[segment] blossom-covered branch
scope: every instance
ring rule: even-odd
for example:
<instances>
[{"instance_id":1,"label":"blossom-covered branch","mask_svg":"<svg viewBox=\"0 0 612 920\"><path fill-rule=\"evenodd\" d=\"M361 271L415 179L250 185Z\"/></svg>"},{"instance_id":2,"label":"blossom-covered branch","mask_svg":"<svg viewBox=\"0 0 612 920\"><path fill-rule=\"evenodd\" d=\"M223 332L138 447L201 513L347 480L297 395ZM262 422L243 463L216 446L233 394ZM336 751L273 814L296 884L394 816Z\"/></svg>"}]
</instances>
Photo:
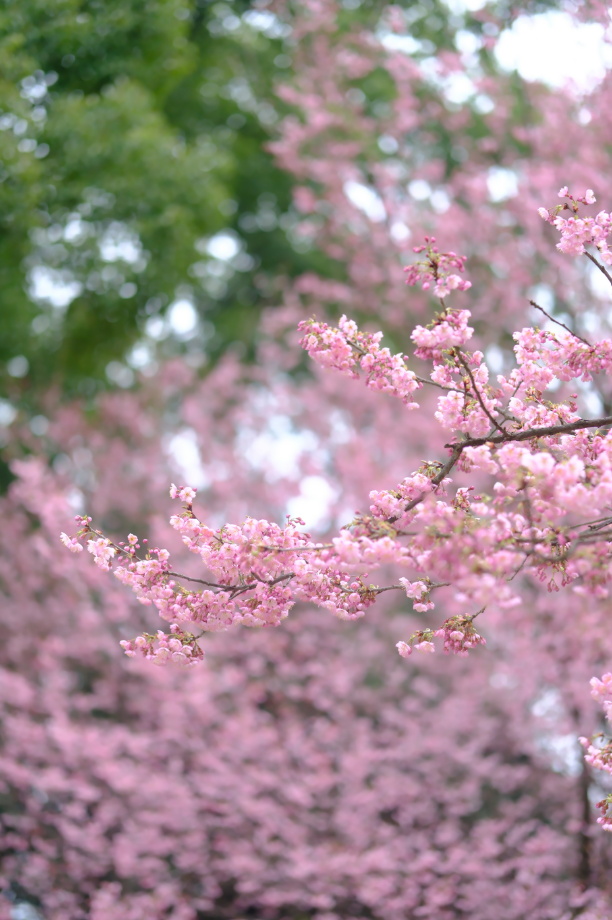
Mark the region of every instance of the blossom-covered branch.
<instances>
[{"instance_id":1,"label":"blossom-covered branch","mask_svg":"<svg viewBox=\"0 0 612 920\"><path fill-rule=\"evenodd\" d=\"M450 435L438 458L426 461L391 490L371 491L369 513L359 514L326 544L313 542L300 518L289 519L284 526L252 518L214 530L194 512L195 488L172 486L170 495L183 501L183 510L169 520L189 551L199 556L212 580L184 578L171 570L169 551L155 547L139 558L137 536L129 535L127 544L115 543L91 527L90 517L80 517L77 536L61 536L68 548L78 553L84 540L97 565L131 587L142 604L153 605L171 626L169 636L161 631L122 642L127 655L141 654L161 665L173 661L190 667L203 658L198 639L207 631L224 630L236 624L261 627L279 626L297 600L314 604L345 620L360 619L383 591L403 589L418 613L433 610L432 589L451 587L444 602L454 610L441 626L418 631L397 646L401 656L435 651L435 639L442 639L444 652L464 655L486 642L473 622L490 605L506 611L522 602L517 574L529 575L553 592L565 587L582 596L607 597L612 567L612 417L589 419L578 416L575 394L554 403L543 395L549 387L612 370L612 339L590 344L566 329L556 332L528 327L514 333L516 367L493 381L482 352L464 350L473 335L469 310L447 308L442 300L442 310L427 327L417 326L411 334L417 358L431 363L430 381L444 390L438 398L435 419ZM323 367L356 379L362 370L367 388L398 397L410 411L420 408L412 396L423 386L404 356L381 346L382 333L361 332L354 321L342 316L337 328L313 319L300 323L302 347ZM449 269L463 270L465 259L452 253L440 254L428 239L427 260L410 268L408 283L435 281L438 297L470 287ZM608 215L563 221L556 213L550 220L561 232L561 250L575 253L592 241L606 259L606 237L611 227ZM403 573L398 584L380 586L368 581L371 572L389 565ZM456 469L473 480L471 485L454 487L450 474ZM578 199L568 196L574 213L594 199L591 192ZM594 766L605 765L607 756L589 751ZM182 580L204 584L200 591L181 584Z\"/></svg>"}]
</instances>

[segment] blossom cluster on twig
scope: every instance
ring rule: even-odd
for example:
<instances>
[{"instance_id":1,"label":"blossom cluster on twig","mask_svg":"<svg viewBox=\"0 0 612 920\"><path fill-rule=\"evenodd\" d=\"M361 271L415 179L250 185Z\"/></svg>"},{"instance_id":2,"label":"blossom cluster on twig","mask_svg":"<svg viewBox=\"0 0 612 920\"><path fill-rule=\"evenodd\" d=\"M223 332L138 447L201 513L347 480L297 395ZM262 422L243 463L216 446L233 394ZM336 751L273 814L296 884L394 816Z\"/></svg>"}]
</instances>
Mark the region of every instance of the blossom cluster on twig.
<instances>
[{"instance_id":1,"label":"blossom cluster on twig","mask_svg":"<svg viewBox=\"0 0 612 920\"><path fill-rule=\"evenodd\" d=\"M436 244L436 238L425 236L425 245L413 247L413 251L418 254L425 252L427 257L408 266L403 270L407 273L406 284L414 286L419 282L423 290L428 291L434 284L433 293L436 297L443 299L454 290L466 291L471 287L471 282L460 277L453 269L462 274L465 270L466 256L460 256L453 252L440 253Z\"/></svg>"}]
</instances>

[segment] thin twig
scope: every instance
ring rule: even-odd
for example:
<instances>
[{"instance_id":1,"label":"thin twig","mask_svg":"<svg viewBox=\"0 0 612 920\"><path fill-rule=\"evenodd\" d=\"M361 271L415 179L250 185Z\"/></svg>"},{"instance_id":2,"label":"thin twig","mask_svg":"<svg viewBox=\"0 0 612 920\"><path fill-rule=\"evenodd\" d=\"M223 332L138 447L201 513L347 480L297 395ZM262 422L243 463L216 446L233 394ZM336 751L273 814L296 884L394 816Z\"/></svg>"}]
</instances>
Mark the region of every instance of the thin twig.
<instances>
[{"instance_id":1,"label":"thin twig","mask_svg":"<svg viewBox=\"0 0 612 920\"><path fill-rule=\"evenodd\" d=\"M581 341L589 347L592 347L590 343L585 339L577 334L566 325L553 317L545 310L531 299L529 303L544 314L549 320L563 328L573 336Z\"/></svg>"},{"instance_id":2,"label":"thin twig","mask_svg":"<svg viewBox=\"0 0 612 920\"><path fill-rule=\"evenodd\" d=\"M510 421L515 423L519 423L519 419L518 419L513 415L506 410L499 407L496 410L498 414L502 415L507 421Z\"/></svg>"},{"instance_id":3,"label":"thin twig","mask_svg":"<svg viewBox=\"0 0 612 920\"><path fill-rule=\"evenodd\" d=\"M327 549L333 549L333 544L320 544L322 545L310 546L286 547L278 547L267 545L262 545L259 547L266 551L281 552L312 552Z\"/></svg>"},{"instance_id":4,"label":"thin twig","mask_svg":"<svg viewBox=\"0 0 612 920\"><path fill-rule=\"evenodd\" d=\"M612 531L594 529L577 536L573 542L581 543L592 542L598 542L603 537L607 537L612 535Z\"/></svg>"},{"instance_id":5,"label":"thin twig","mask_svg":"<svg viewBox=\"0 0 612 920\"><path fill-rule=\"evenodd\" d=\"M170 571L165 574L179 578L185 580L202 584L209 587L216 588L224 590L230 590L235 586L229 585L220 585L215 583L211 583L207 581L201 579L195 578L178 573Z\"/></svg>"},{"instance_id":6,"label":"thin twig","mask_svg":"<svg viewBox=\"0 0 612 920\"><path fill-rule=\"evenodd\" d=\"M463 391L455 387L448 387L440 384L434 381L415 375L415 379L419 382L423 384L430 385L440 389L444 391L452 392L456 392L463 393Z\"/></svg>"},{"instance_id":7,"label":"thin twig","mask_svg":"<svg viewBox=\"0 0 612 920\"><path fill-rule=\"evenodd\" d=\"M520 572L525 565L531 553L530 552L525 555L525 557L521 563L515 571L512 576L507 579L508 582L511 582Z\"/></svg>"},{"instance_id":8,"label":"thin twig","mask_svg":"<svg viewBox=\"0 0 612 920\"><path fill-rule=\"evenodd\" d=\"M590 521L584 522L574 525L574 526L578 527L591 526L599 523L603 521L603 522L612 520L612 518L609 514L608 516L603 517Z\"/></svg>"},{"instance_id":9,"label":"thin twig","mask_svg":"<svg viewBox=\"0 0 612 920\"><path fill-rule=\"evenodd\" d=\"M438 486L452 469L460 457L465 442L460 442L461 444L445 445L453 450L450 458L446 464L442 465L440 470L432 480L432 484ZM404 507L403 514L407 513L422 501L427 493L421 492L418 496L413 499ZM387 519L389 523L393 523L400 518L399 514Z\"/></svg>"},{"instance_id":10,"label":"thin twig","mask_svg":"<svg viewBox=\"0 0 612 920\"><path fill-rule=\"evenodd\" d=\"M602 264L600 264L586 249L584 253L590 261L600 270L612 285L612 277Z\"/></svg>"},{"instance_id":11,"label":"thin twig","mask_svg":"<svg viewBox=\"0 0 612 920\"><path fill-rule=\"evenodd\" d=\"M504 430L501 426L495 419L484 403L482 396L477 386L470 368L467 362L464 358L460 350L456 348L456 353L461 364L469 375L473 390L482 409L491 422L495 429L504 432Z\"/></svg>"},{"instance_id":12,"label":"thin twig","mask_svg":"<svg viewBox=\"0 0 612 920\"><path fill-rule=\"evenodd\" d=\"M535 538L534 527L530 497L529 496L527 484L525 482L524 487L524 497L522 501L525 509L527 519L529 524L530 534L530 540L532 551L532 553L536 553L536 542Z\"/></svg>"},{"instance_id":13,"label":"thin twig","mask_svg":"<svg viewBox=\"0 0 612 920\"><path fill-rule=\"evenodd\" d=\"M405 590L405 586L400 584L401 585L392 585L387 587L374 589L376 594L379 594L391 590ZM451 583L435 583L426 585L426 589L427 593L433 589L442 587L451 586Z\"/></svg>"}]
</instances>

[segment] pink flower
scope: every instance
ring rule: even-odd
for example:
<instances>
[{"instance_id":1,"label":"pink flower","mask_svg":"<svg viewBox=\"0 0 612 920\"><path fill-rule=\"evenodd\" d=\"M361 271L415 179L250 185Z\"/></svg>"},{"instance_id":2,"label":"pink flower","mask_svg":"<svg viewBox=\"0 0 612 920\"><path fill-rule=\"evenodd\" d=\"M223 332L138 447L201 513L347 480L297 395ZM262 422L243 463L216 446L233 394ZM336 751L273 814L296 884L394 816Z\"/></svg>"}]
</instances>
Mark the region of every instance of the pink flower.
<instances>
[{"instance_id":1,"label":"pink flower","mask_svg":"<svg viewBox=\"0 0 612 920\"><path fill-rule=\"evenodd\" d=\"M419 652L427 654L435 652L435 646L433 642L427 641L422 641L414 645L414 649Z\"/></svg>"},{"instance_id":2,"label":"pink flower","mask_svg":"<svg viewBox=\"0 0 612 920\"><path fill-rule=\"evenodd\" d=\"M78 541L77 537L70 537L66 534L62 532L60 535L61 542L73 553L78 553L83 551L83 547Z\"/></svg>"}]
</instances>

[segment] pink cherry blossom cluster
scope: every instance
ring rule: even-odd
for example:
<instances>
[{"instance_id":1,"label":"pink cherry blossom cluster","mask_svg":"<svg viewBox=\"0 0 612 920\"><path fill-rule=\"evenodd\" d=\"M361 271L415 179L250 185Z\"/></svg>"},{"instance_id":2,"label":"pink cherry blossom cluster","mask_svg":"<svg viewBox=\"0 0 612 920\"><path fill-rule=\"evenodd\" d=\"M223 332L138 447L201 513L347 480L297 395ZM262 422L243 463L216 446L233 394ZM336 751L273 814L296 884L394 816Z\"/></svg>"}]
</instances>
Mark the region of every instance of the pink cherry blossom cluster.
<instances>
[{"instance_id":1,"label":"pink cherry blossom cluster","mask_svg":"<svg viewBox=\"0 0 612 920\"><path fill-rule=\"evenodd\" d=\"M570 210L577 215L579 211L578 204L588 205L595 203L596 199L592 190L587 190L584 196L575 197L569 193L567 187L563 187L558 193L560 198L567 198L571 204L558 205L551 209L539 208L538 212L542 218L554 226L561 234L561 239L557 246L560 251L569 255L580 255L585 253L585 246L591 244L599 251L603 262L607 265L612 265L612 252L608 246L607 240L612 228L612 219L609 213L602 210L594 217L586 217L580 218L573 216L566 219L560 216L561 210Z\"/></svg>"},{"instance_id":2,"label":"pink cherry blossom cluster","mask_svg":"<svg viewBox=\"0 0 612 920\"><path fill-rule=\"evenodd\" d=\"M418 404L412 400L412 394L422 386L414 373L406 367L406 356L400 354L392 355L387 347L380 348L382 333L362 333L354 322L342 316L337 329L312 319L301 322L298 328L304 335L300 343L313 359L323 367L335 369L350 377L359 377L354 368L358 364L366 373L366 386L372 390L384 392L401 399L409 409L418 409Z\"/></svg>"},{"instance_id":3,"label":"pink cherry blossom cluster","mask_svg":"<svg viewBox=\"0 0 612 920\"><path fill-rule=\"evenodd\" d=\"M605 339L593 344L588 343L569 332L556 332L531 329L524 329L513 334L517 344L515 351L520 367L508 381L507 386L513 386L520 378L542 392L556 379L566 382L576 378L588 381L596 374L609 371L612 366L612 343Z\"/></svg>"},{"instance_id":4,"label":"pink cherry blossom cluster","mask_svg":"<svg viewBox=\"0 0 612 920\"><path fill-rule=\"evenodd\" d=\"M132 640L122 640L120 644L128 657L134 657L139 654L149 661L158 666L166 666L169 662L184 668L191 667L203 659L204 653L198 644L196 636L182 630L178 624L172 624L170 628L170 636L159 629L155 635L145 633Z\"/></svg>"},{"instance_id":5,"label":"pink cherry blossom cluster","mask_svg":"<svg viewBox=\"0 0 612 920\"><path fill-rule=\"evenodd\" d=\"M408 525L414 518L415 514L408 506L418 502L427 493L437 488L439 495L443 495L445 482L441 482L434 485L433 481L439 471L439 466L435 464L423 464L420 469L404 479L394 490L374 490L369 493L369 497L372 502L369 509L376 518L397 522L398 527L402 528Z\"/></svg>"},{"instance_id":6,"label":"pink cherry blossom cluster","mask_svg":"<svg viewBox=\"0 0 612 920\"><path fill-rule=\"evenodd\" d=\"M349 620L362 617L381 589L365 583L366 569L376 569L385 564L407 562L408 551L389 535L368 536L369 529L357 523L352 533L345 529L327 545L312 543L308 534L296 529L304 522L291 518L283 529L265 520L248 519L241 525L228 525L215 530L202 523L193 512L194 489L172 485L170 495L185 500L184 512L171 516L170 524L181 536L186 548L199 556L216 580L212 581L177 575L178 579L204 584L204 589L187 588L175 581L170 568L170 554L166 549L148 548L145 559L136 554L139 545L137 535L129 534L128 543L115 543L90 527L91 518L78 518L81 528L75 537L62 537L62 542L70 549L84 539L99 568L108 572L116 560L114 575L134 591L140 603L146 606L154 605L163 619L175 622L172 628L176 632L179 623L196 623L202 633L223 630L238 624L251 627L276 626L286 617L296 600L314 603L330 611L340 619ZM170 661L165 642L161 631L156 636L122 643L127 654L134 655L139 649L148 660ZM193 647L189 663L200 661L203 657L195 652L195 639L190 633L180 634L184 648Z\"/></svg>"},{"instance_id":7,"label":"pink cherry blossom cluster","mask_svg":"<svg viewBox=\"0 0 612 920\"><path fill-rule=\"evenodd\" d=\"M585 761L593 767L612 775L612 738L606 739L602 732L589 741L586 737L581 737L580 741L586 749ZM607 672L601 679L593 677L591 681L591 694L601 705L608 723L612 727L612 673ZM597 820L604 830L612 832L612 792L596 805L601 811L601 815Z\"/></svg>"},{"instance_id":8,"label":"pink cherry blossom cluster","mask_svg":"<svg viewBox=\"0 0 612 920\"><path fill-rule=\"evenodd\" d=\"M453 269L463 273L465 269L466 256L459 256L453 252L440 253L437 247L435 237L425 236L425 245L413 247L413 251L418 254L426 252L426 258L408 266L403 270L407 273L406 284L414 286L419 282L423 290L427 291L434 284L433 292L435 296L442 299L450 294L454 290L466 291L471 287L471 282L456 274Z\"/></svg>"},{"instance_id":9,"label":"pink cherry blossom cluster","mask_svg":"<svg viewBox=\"0 0 612 920\"><path fill-rule=\"evenodd\" d=\"M423 653L430 654L435 652L435 646L434 639L439 638L443 639L443 650L446 655L452 653L464 657L468 656L470 650L482 645L486 645L486 640L473 628L473 620L477 613L471 616L458 615L450 618L437 630L428 629L416 631L410 638L408 642L402 641L395 644L401 657L409 657L413 650Z\"/></svg>"},{"instance_id":10,"label":"pink cherry blossom cluster","mask_svg":"<svg viewBox=\"0 0 612 920\"><path fill-rule=\"evenodd\" d=\"M407 597L413 599L413 609L418 612L427 612L435 607L434 603L430 600L430 594L431 586L423 581L410 582L407 578L401 577L398 582L404 586Z\"/></svg>"},{"instance_id":11,"label":"pink cherry blossom cluster","mask_svg":"<svg viewBox=\"0 0 612 920\"><path fill-rule=\"evenodd\" d=\"M410 336L417 346L415 356L427 361L441 358L446 350L466 344L471 339L474 330L467 324L471 315L469 310L445 310L442 314L438 314L428 327L417 326Z\"/></svg>"}]
</instances>

